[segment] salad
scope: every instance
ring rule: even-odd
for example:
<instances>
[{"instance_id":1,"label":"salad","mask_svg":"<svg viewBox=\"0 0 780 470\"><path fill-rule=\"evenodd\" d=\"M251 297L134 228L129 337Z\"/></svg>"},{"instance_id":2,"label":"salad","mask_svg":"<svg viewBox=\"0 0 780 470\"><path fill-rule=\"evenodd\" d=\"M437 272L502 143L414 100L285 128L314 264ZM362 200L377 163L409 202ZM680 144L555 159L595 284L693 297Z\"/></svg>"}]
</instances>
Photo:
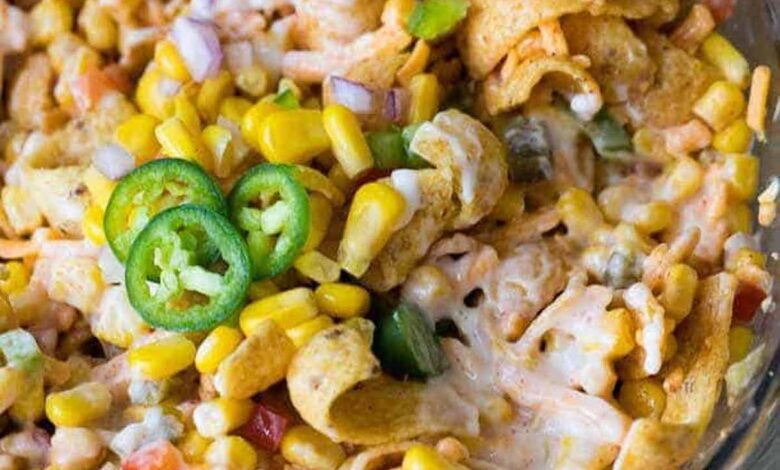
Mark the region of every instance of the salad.
<instances>
[{"instance_id":1,"label":"salad","mask_svg":"<svg viewBox=\"0 0 780 470\"><path fill-rule=\"evenodd\" d=\"M733 1L611 0L0 0L0 469L92 470L301 469L317 470L672 469L693 458L721 398L731 407L764 364L765 346L753 336L754 319L766 316L773 281L756 233L774 222L780 179L759 188L759 159L750 152L763 145L772 72L764 64L753 67L716 28L733 10Z\"/></svg>"}]
</instances>

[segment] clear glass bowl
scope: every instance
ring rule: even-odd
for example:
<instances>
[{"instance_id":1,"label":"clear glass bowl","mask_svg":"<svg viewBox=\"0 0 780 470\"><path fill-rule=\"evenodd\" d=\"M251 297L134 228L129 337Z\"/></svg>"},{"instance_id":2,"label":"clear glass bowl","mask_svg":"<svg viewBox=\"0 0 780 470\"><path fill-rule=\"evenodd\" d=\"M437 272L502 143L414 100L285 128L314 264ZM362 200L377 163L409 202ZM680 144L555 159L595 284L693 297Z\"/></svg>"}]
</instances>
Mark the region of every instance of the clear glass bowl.
<instances>
[{"instance_id":1,"label":"clear glass bowl","mask_svg":"<svg viewBox=\"0 0 780 470\"><path fill-rule=\"evenodd\" d=\"M780 469L780 414L777 409L780 404L780 355L777 350L780 339L780 306L780 282L775 282L773 289L774 306L756 317L754 328L758 341L765 343L767 352L764 368L753 380L733 408L729 409L722 400L700 447L700 452L686 467L693 469L706 468L719 469ZM780 0L737 0L737 10L732 18L721 27L722 32L740 49L752 65L765 64L772 68L773 84L769 107L768 142L757 146L752 151L761 158L761 188L765 187L769 178L780 173L780 104L777 99L780 88L780 69L778 65L780 53ZM767 255L770 272L780 281L780 257L771 254L780 251L780 220L770 228L761 231L762 247Z\"/></svg>"}]
</instances>

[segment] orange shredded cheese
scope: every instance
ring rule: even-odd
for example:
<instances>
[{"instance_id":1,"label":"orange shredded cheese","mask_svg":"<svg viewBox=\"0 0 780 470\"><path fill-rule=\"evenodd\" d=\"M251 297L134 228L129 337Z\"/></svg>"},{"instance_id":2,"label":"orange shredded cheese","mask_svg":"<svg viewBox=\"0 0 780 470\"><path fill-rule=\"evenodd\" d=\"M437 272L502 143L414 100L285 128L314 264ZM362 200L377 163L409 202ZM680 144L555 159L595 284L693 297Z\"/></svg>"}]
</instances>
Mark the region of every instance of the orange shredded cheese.
<instances>
[{"instance_id":1,"label":"orange shredded cheese","mask_svg":"<svg viewBox=\"0 0 780 470\"><path fill-rule=\"evenodd\" d=\"M771 75L771 71L768 66L762 65L755 68L753 73L748 104L746 121L749 127L756 132L760 141L763 142L766 140L765 134L766 126L767 104L770 86Z\"/></svg>"}]
</instances>

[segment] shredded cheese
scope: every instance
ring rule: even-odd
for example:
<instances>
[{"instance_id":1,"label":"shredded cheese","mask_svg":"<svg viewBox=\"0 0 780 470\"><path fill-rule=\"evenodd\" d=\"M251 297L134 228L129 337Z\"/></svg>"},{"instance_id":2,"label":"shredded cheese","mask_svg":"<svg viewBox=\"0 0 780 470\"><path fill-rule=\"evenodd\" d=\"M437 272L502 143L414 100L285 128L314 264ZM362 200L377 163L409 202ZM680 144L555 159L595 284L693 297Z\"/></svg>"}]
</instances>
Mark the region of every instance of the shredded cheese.
<instances>
[{"instance_id":1,"label":"shredded cheese","mask_svg":"<svg viewBox=\"0 0 780 470\"><path fill-rule=\"evenodd\" d=\"M749 127L756 132L760 141L765 143L766 139L765 134L766 126L767 104L770 86L771 74L771 70L767 65L757 66L753 73L748 104L746 121Z\"/></svg>"}]
</instances>

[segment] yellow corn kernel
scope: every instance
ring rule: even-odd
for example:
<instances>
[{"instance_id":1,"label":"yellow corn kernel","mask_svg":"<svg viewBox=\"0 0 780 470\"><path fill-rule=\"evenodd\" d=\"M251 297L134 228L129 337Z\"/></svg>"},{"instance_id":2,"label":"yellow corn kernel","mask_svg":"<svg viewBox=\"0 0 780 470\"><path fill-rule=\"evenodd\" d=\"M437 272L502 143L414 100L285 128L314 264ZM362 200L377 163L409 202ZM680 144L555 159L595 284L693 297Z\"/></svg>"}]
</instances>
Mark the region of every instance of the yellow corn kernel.
<instances>
[{"instance_id":1,"label":"yellow corn kernel","mask_svg":"<svg viewBox=\"0 0 780 470\"><path fill-rule=\"evenodd\" d=\"M76 50L73 54L65 63L53 91L54 97L63 109L74 110L76 105L75 100L71 91L71 84L86 72L91 69L98 68L102 65L102 58L98 52L89 46L83 45Z\"/></svg>"},{"instance_id":2,"label":"yellow corn kernel","mask_svg":"<svg viewBox=\"0 0 780 470\"><path fill-rule=\"evenodd\" d=\"M18 319L7 297L7 294L0 289L0 312L0 333L13 329L18 327ZM0 266L0 279L4 274L5 266ZM3 410L0 410L0 414L2 414ZM2 390L1 386L0 390Z\"/></svg>"},{"instance_id":3,"label":"yellow corn kernel","mask_svg":"<svg viewBox=\"0 0 780 470\"><path fill-rule=\"evenodd\" d=\"M329 228L333 213L332 205L326 197L319 193L314 192L309 195L310 226L308 238L303 250L304 252L316 249L325 237Z\"/></svg>"},{"instance_id":4,"label":"yellow corn kernel","mask_svg":"<svg viewBox=\"0 0 780 470\"><path fill-rule=\"evenodd\" d=\"M105 244L106 242L105 234L103 228L103 219L104 213L100 206L96 204L92 204L85 210L82 221L82 230L85 236L92 244L100 246Z\"/></svg>"},{"instance_id":5,"label":"yellow corn kernel","mask_svg":"<svg viewBox=\"0 0 780 470\"><path fill-rule=\"evenodd\" d=\"M54 70L59 74L63 72L66 62L70 61L79 49L86 45L85 41L79 36L71 31L58 36L48 45L46 50Z\"/></svg>"},{"instance_id":6,"label":"yellow corn kernel","mask_svg":"<svg viewBox=\"0 0 780 470\"><path fill-rule=\"evenodd\" d=\"M92 0L85 2L79 14L77 21L79 27L89 44L96 49L102 51L108 51L116 47L118 39L118 28L116 23L109 12L98 4L98 0Z\"/></svg>"},{"instance_id":7,"label":"yellow corn kernel","mask_svg":"<svg viewBox=\"0 0 780 470\"><path fill-rule=\"evenodd\" d=\"M155 128L155 134L162 149L162 153L168 156L182 158L196 162L209 172L213 171L214 163L212 158L208 150L200 138L200 135L193 135L179 118L172 117L167 119Z\"/></svg>"},{"instance_id":8,"label":"yellow corn kernel","mask_svg":"<svg viewBox=\"0 0 780 470\"><path fill-rule=\"evenodd\" d=\"M766 265L766 258L763 253L757 251L749 248L741 248L726 258L725 263L725 269L730 272L735 272L744 267L753 266L764 269Z\"/></svg>"},{"instance_id":9,"label":"yellow corn kernel","mask_svg":"<svg viewBox=\"0 0 780 470\"><path fill-rule=\"evenodd\" d=\"M258 457L256 452L252 446L247 441L240 437L236 436L227 436L216 439L209 447L205 455L205 461L209 468L237 470L254 470L257 466Z\"/></svg>"},{"instance_id":10,"label":"yellow corn kernel","mask_svg":"<svg viewBox=\"0 0 780 470\"><path fill-rule=\"evenodd\" d=\"M10 261L4 265L4 275L0 281L0 289L5 295L10 296L22 292L28 284L30 279L30 269L24 264L17 261Z\"/></svg>"},{"instance_id":11,"label":"yellow corn kernel","mask_svg":"<svg viewBox=\"0 0 780 470\"><path fill-rule=\"evenodd\" d=\"M262 120L257 137L261 152L266 159L273 163L281 163L304 164L330 148L330 141L323 124L322 113L316 110L302 109L293 109L272 113Z\"/></svg>"},{"instance_id":12,"label":"yellow corn kernel","mask_svg":"<svg viewBox=\"0 0 780 470\"><path fill-rule=\"evenodd\" d=\"M44 382L43 377L39 377L31 379L28 377L22 391L14 402L8 413L14 421L25 424L31 424L42 418L45 412L45 401Z\"/></svg>"},{"instance_id":13,"label":"yellow corn kernel","mask_svg":"<svg viewBox=\"0 0 780 470\"><path fill-rule=\"evenodd\" d=\"M244 140L256 150L260 151L260 145L259 141L261 125L265 119L272 114L284 110L281 106L269 101L260 101L250 108L243 116L241 122L241 130Z\"/></svg>"},{"instance_id":14,"label":"yellow corn kernel","mask_svg":"<svg viewBox=\"0 0 780 470\"><path fill-rule=\"evenodd\" d=\"M302 467L307 468L328 470L337 468L346 458L344 450L337 444L308 425L297 425L288 430L283 436L280 448L282 456L289 462Z\"/></svg>"},{"instance_id":15,"label":"yellow corn kernel","mask_svg":"<svg viewBox=\"0 0 780 470\"><path fill-rule=\"evenodd\" d=\"M254 65L249 67L244 68L237 73L235 79L237 88L251 97L258 98L268 93L271 80L267 71L262 67L258 65Z\"/></svg>"},{"instance_id":16,"label":"yellow corn kernel","mask_svg":"<svg viewBox=\"0 0 780 470\"><path fill-rule=\"evenodd\" d=\"M195 430L192 430L185 435L184 438L178 446L182 453L185 459L189 463L199 463L203 462L208 448L213 441L201 435Z\"/></svg>"},{"instance_id":17,"label":"yellow corn kernel","mask_svg":"<svg viewBox=\"0 0 780 470\"><path fill-rule=\"evenodd\" d=\"M608 311L606 316L607 318L605 329L614 340L611 346L611 351L612 357L620 357L629 353L635 346L635 334L633 326L632 314L626 308L617 308ZM595 346L599 348L604 346Z\"/></svg>"},{"instance_id":18,"label":"yellow corn kernel","mask_svg":"<svg viewBox=\"0 0 780 470\"><path fill-rule=\"evenodd\" d=\"M568 188L560 197L557 203L557 209L568 232L574 238L581 242L585 242L594 232L604 226L604 219L602 214L592 197L588 192L578 188Z\"/></svg>"},{"instance_id":19,"label":"yellow corn kernel","mask_svg":"<svg viewBox=\"0 0 780 470\"><path fill-rule=\"evenodd\" d=\"M79 385L69 390L49 395L46 399L45 404L46 416L55 426L78 427L86 424L105 415L111 407L112 399L111 393L106 385L100 382L88 382Z\"/></svg>"},{"instance_id":20,"label":"yellow corn kernel","mask_svg":"<svg viewBox=\"0 0 780 470\"><path fill-rule=\"evenodd\" d=\"M480 418L485 420L489 423L497 425L505 424L511 421L514 415L514 412L511 404L506 398L500 395L490 395L483 400L479 405Z\"/></svg>"},{"instance_id":21,"label":"yellow corn kernel","mask_svg":"<svg viewBox=\"0 0 780 470\"><path fill-rule=\"evenodd\" d=\"M218 116L220 103L226 98L236 93L232 75L227 70L222 70L216 77L207 79L202 84L197 96L196 105L201 114L207 122L214 122Z\"/></svg>"},{"instance_id":22,"label":"yellow corn kernel","mask_svg":"<svg viewBox=\"0 0 780 470\"><path fill-rule=\"evenodd\" d=\"M214 162L214 174L220 178L225 178L229 176L233 168L235 160L235 149L233 145L233 137L231 132L223 127L215 125L209 125L203 131L201 135L203 142L210 151Z\"/></svg>"},{"instance_id":23,"label":"yellow corn kernel","mask_svg":"<svg viewBox=\"0 0 780 470\"><path fill-rule=\"evenodd\" d=\"M59 36L72 30L73 26L73 9L67 0L43 0L37 3L30 13L30 34L32 42L37 45L47 45Z\"/></svg>"},{"instance_id":24,"label":"yellow corn kernel","mask_svg":"<svg viewBox=\"0 0 780 470\"><path fill-rule=\"evenodd\" d=\"M743 233L750 234L754 231L752 230L753 220L753 212L747 203L739 203L730 209L728 216L730 223L731 230L735 233Z\"/></svg>"},{"instance_id":25,"label":"yellow corn kernel","mask_svg":"<svg viewBox=\"0 0 780 470\"><path fill-rule=\"evenodd\" d=\"M334 155L350 179L355 177L373 166L373 159L371 151L363 134L358 119L351 110L341 105L334 104L326 107L323 113L323 121L325 129L332 143Z\"/></svg>"},{"instance_id":26,"label":"yellow corn kernel","mask_svg":"<svg viewBox=\"0 0 780 470\"><path fill-rule=\"evenodd\" d=\"M737 119L728 126L716 133L713 138L712 147L716 150L722 153L744 153L749 150L752 139L752 132L744 119Z\"/></svg>"},{"instance_id":27,"label":"yellow corn kernel","mask_svg":"<svg viewBox=\"0 0 780 470\"><path fill-rule=\"evenodd\" d=\"M179 334L174 334L132 349L129 353L128 359L132 371L145 378L152 380L160 380L170 377L191 366L194 361L196 353L195 345L187 338Z\"/></svg>"},{"instance_id":28,"label":"yellow corn kernel","mask_svg":"<svg viewBox=\"0 0 780 470\"><path fill-rule=\"evenodd\" d=\"M662 386L653 379L649 378L637 380L627 381L622 384L618 397L618 401L624 410L631 416L635 418L660 418L664 410L666 402L666 395Z\"/></svg>"},{"instance_id":29,"label":"yellow corn kernel","mask_svg":"<svg viewBox=\"0 0 780 470\"><path fill-rule=\"evenodd\" d=\"M408 449L404 455L403 462L401 468L403 470L458 470L467 468L459 464L448 460L438 453L435 448L422 444L414 444Z\"/></svg>"},{"instance_id":30,"label":"yellow corn kernel","mask_svg":"<svg viewBox=\"0 0 780 470\"><path fill-rule=\"evenodd\" d=\"M344 193L349 193L353 186L352 181L347 175L343 168L337 163L332 166L328 172L328 177L331 181L338 189Z\"/></svg>"},{"instance_id":31,"label":"yellow corn kernel","mask_svg":"<svg viewBox=\"0 0 780 470\"><path fill-rule=\"evenodd\" d=\"M745 154L728 154L725 159L723 175L727 182L732 196L739 201L746 201L755 196L758 187L759 169L760 164L759 159L751 155Z\"/></svg>"},{"instance_id":32,"label":"yellow corn kernel","mask_svg":"<svg viewBox=\"0 0 780 470\"><path fill-rule=\"evenodd\" d=\"M199 346L195 358L195 365L198 371L205 374L214 374L222 361L237 348L243 338L241 332L236 329L225 326L218 326L213 330Z\"/></svg>"},{"instance_id":33,"label":"yellow corn kernel","mask_svg":"<svg viewBox=\"0 0 780 470\"><path fill-rule=\"evenodd\" d=\"M679 263L670 267L664 276L663 289L659 299L665 309L667 317L671 318L678 322L690 313L695 296L698 283L698 275L696 271L686 264Z\"/></svg>"},{"instance_id":34,"label":"yellow corn kernel","mask_svg":"<svg viewBox=\"0 0 780 470\"><path fill-rule=\"evenodd\" d=\"M334 282L338 280L340 276L340 268L338 264L318 251L308 251L299 256L295 261L293 265L298 272L305 277L310 279L320 284L330 282Z\"/></svg>"},{"instance_id":35,"label":"yellow corn kernel","mask_svg":"<svg viewBox=\"0 0 780 470\"><path fill-rule=\"evenodd\" d=\"M288 329L296 326L315 317L318 312L313 292L307 288L294 288L256 301L248 305L240 314L239 321L242 332L248 337L265 319L271 319L283 329Z\"/></svg>"},{"instance_id":36,"label":"yellow corn kernel","mask_svg":"<svg viewBox=\"0 0 780 470\"><path fill-rule=\"evenodd\" d=\"M192 135L198 135L201 131L201 123L198 111L184 91L180 91L174 99L174 113L173 115L181 121Z\"/></svg>"},{"instance_id":37,"label":"yellow corn kernel","mask_svg":"<svg viewBox=\"0 0 780 470\"><path fill-rule=\"evenodd\" d=\"M241 97L229 96L220 102L219 115L223 116L237 124L241 123L244 115L253 107L251 102Z\"/></svg>"},{"instance_id":38,"label":"yellow corn kernel","mask_svg":"<svg viewBox=\"0 0 780 470\"><path fill-rule=\"evenodd\" d=\"M668 161L670 157L666 150L665 138L663 133L657 129L645 128L640 128L632 135L632 143L636 152L644 157L657 162L664 162Z\"/></svg>"},{"instance_id":39,"label":"yellow corn kernel","mask_svg":"<svg viewBox=\"0 0 780 470\"><path fill-rule=\"evenodd\" d=\"M740 361L747 356L752 346L754 337L752 330L750 328L743 326L733 326L729 332L729 363L732 364Z\"/></svg>"},{"instance_id":40,"label":"yellow corn kernel","mask_svg":"<svg viewBox=\"0 0 780 470\"><path fill-rule=\"evenodd\" d=\"M745 110L746 104L742 91L737 86L730 82L722 80L713 83L694 105L693 112L710 126L714 131L720 131L724 129L742 115Z\"/></svg>"},{"instance_id":41,"label":"yellow corn kernel","mask_svg":"<svg viewBox=\"0 0 780 470\"><path fill-rule=\"evenodd\" d=\"M290 329L286 330L286 333L297 349L306 344L310 339L318 333L328 328L334 324L333 320L329 317L325 315L318 315L317 317Z\"/></svg>"},{"instance_id":42,"label":"yellow corn kernel","mask_svg":"<svg viewBox=\"0 0 780 470\"><path fill-rule=\"evenodd\" d=\"M254 301L262 299L278 293L280 289L270 280L262 280L254 282L250 285L248 295L250 300Z\"/></svg>"},{"instance_id":43,"label":"yellow corn kernel","mask_svg":"<svg viewBox=\"0 0 780 470\"><path fill-rule=\"evenodd\" d=\"M249 399L240 399L221 397L213 400L201 402L195 409L193 413L193 421L199 434L205 437L212 438L225 435L236 429L245 423L249 417L253 407L253 402Z\"/></svg>"},{"instance_id":44,"label":"yellow corn kernel","mask_svg":"<svg viewBox=\"0 0 780 470\"><path fill-rule=\"evenodd\" d=\"M432 74L419 74L412 78L408 87L411 94L411 99L408 120L409 124L413 124L431 120L438 111L440 98L440 87L436 76Z\"/></svg>"},{"instance_id":45,"label":"yellow corn kernel","mask_svg":"<svg viewBox=\"0 0 780 470\"><path fill-rule=\"evenodd\" d=\"M661 201L653 201L628 211L628 216L623 218L625 222L633 224L639 231L646 234L650 234L658 232L666 228L671 224L673 216L672 209L668 203Z\"/></svg>"},{"instance_id":46,"label":"yellow corn kernel","mask_svg":"<svg viewBox=\"0 0 780 470\"><path fill-rule=\"evenodd\" d=\"M115 133L115 140L134 157L136 165L140 165L153 159L159 152L160 146L155 136L155 128L159 125L160 121L151 115L140 113L129 118L117 127Z\"/></svg>"},{"instance_id":47,"label":"yellow corn kernel","mask_svg":"<svg viewBox=\"0 0 780 470\"><path fill-rule=\"evenodd\" d=\"M705 60L718 68L728 80L741 88L747 87L750 76L750 71L748 62L734 46L724 37L717 33L712 33L703 43L700 48L700 51Z\"/></svg>"},{"instance_id":48,"label":"yellow corn kernel","mask_svg":"<svg viewBox=\"0 0 780 470\"><path fill-rule=\"evenodd\" d=\"M170 92L169 88L176 88L163 84L177 85L178 83L164 76L157 66L149 66L143 73L138 82L135 95L135 101L143 113L148 114L160 120L163 120L172 115L174 110L174 105L173 101L175 94Z\"/></svg>"},{"instance_id":49,"label":"yellow corn kernel","mask_svg":"<svg viewBox=\"0 0 780 470\"><path fill-rule=\"evenodd\" d=\"M680 157L666 167L664 177L659 179L660 186L658 188L657 195L659 198L672 203L679 202L692 196L697 193L703 184L704 172L701 164L689 157Z\"/></svg>"},{"instance_id":50,"label":"yellow corn kernel","mask_svg":"<svg viewBox=\"0 0 780 470\"><path fill-rule=\"evenodd\" d=\"M156 43L154 54L154 61L157 66L167 77L180 82L188 82L191 78L189 71L184 61L178 51L174 43L169 40L164 40Z\"/></svg>"},{"instance_id":51,"label":"yellow corn kernel","mask_svg":"<svg viewBox=\"0 0 780 470\"><path fill-rule=\"evenodd\" d=\"M494 220L505 221L509 221L521 217L525 212L525 196L524 189L518 185L511 184L503 193L489 217Z\"/></svg>"},{"instance_id":52,"label":"yellow corn kernel","mask_svg":"<svg viewBox=\"0 0 780 470\"><path fill-rule=\"evenodd\" d=\"M24 387L25 377L24 373L18 370L8 366L0 368L0 414L4 413L7 409L11 407L18 397L22 392Z\"/></svg>"},{"instance_id":53,"label":"yellow corn kernel","mask_svg":"<svg viewBox=\"0 0 780 470\"><path fill-rule=\"evenodd\" d=\"M367 290L359 286L350 284L333 282L321 284L315 291L315 297L319 310L333 317L341 319L347 319L365 315L370 310L370 296Z\"/></svg>"},{"instance_id":54,"label":"yellow corn kernel","mask_svg":"<svg viewBox=\"0 0 780 470\"><path fill-rule=\"evenodd\" d=\"M359 277L365 273L371 262L381 251L389 240L401 221L406 209L406 199L393 187L377 182L362 185L355 194L349 212L343 236L338 251L338 261L342 268L354 276Z\"/></svg>"},{"instance_id":55,"label":"yellow corn kernel","mask_svg":"<svg viewBox=\"0 0 780 470\"><path fill-rule=\"evenodd\" d=\"M403 86L409 86L410 83L413 77L424 72L429 60L431 52L431 48L424 39L420 39L416 42L408 59L396 73L396 77L399 83Z\"/></svg>"}]
</instances>

